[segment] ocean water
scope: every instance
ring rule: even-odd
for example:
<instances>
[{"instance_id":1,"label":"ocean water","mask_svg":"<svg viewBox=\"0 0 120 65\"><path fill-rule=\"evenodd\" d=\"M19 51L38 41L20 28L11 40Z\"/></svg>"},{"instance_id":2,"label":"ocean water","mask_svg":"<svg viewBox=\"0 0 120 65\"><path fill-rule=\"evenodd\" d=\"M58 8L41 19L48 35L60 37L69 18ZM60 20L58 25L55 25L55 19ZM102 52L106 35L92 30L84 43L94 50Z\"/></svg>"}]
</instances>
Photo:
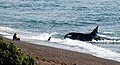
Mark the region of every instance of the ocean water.
<instances>
[{"instance_id":1,"label":"ocean water","mask_svg":"<svg viewBox=\"0 0 120 65\"><path fill-rule=\"evenodd\" d=\"M18 33L22 41L25 41L30 42L34 44L49 46L53 47L60 48L73 51L85 53L95 56L107 59L115 60L120 62L120 1L118 0L0 0L0 34L1 34L8 38L12 39L12 37L14 33ZM90 33L96 26L99 26L98 31L98 36L99 36L111 39L110 40L104 39L106 40L96 41L95 40L86 42L75 40L68 39L64 39L64 35L70 32ZM51 41L47 41L47 40L51 35Z\"/></svg>"}]
</instances>

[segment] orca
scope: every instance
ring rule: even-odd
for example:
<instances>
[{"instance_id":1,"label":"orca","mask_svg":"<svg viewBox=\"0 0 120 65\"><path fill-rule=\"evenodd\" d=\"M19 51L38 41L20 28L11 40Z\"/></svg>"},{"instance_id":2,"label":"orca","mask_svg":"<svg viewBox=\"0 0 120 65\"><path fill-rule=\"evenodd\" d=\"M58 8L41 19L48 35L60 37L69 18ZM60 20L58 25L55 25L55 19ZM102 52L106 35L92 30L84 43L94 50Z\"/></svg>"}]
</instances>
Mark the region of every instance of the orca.
<instances>
[{"instance_id":1,"label":"orca","mask_svg":"<svg viewBox=\"0 0 120 65\"><path fill-rule=\"evenodd\" d=\"M88 41L92 41L94 39L98 39L95 37L99 37L97 35L98 31L98 27L100 26L97 26L93 31L87 34L83 33L79 33L73 32L69 33L64 36L64 39L69 38L73 40Z\"/></svg>"}]
</instances>

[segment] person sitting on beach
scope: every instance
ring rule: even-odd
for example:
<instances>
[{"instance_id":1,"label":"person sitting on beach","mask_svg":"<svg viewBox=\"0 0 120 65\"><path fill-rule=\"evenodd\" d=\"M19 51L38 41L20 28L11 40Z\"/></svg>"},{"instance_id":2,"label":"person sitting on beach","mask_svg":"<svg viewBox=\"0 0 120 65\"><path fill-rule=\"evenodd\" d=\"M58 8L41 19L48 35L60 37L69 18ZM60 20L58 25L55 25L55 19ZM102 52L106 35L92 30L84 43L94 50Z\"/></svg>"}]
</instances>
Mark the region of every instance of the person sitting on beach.
<instances>
[{"instance_id":1,"label":"person sitting on beach","mask_svg":"<svg viewBox=\"0 0 120 65\"><path fill-rule=\"evenodd\" d=\"M19 40L20 42L20 38L18 34L14 33L13 38L13 42L15 40Z\"/></svg>"}]
</instances>

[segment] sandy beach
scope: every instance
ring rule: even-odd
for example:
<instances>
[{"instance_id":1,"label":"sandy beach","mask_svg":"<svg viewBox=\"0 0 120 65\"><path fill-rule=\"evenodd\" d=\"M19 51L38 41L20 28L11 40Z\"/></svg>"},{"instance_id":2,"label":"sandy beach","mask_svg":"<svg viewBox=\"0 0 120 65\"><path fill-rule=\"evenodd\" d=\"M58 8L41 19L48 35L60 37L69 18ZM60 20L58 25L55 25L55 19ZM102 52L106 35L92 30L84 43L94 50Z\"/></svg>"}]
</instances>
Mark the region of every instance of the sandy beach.
<instances>
[{"instance_id":1,"label":"sandy beach","mask_svg":"<svg viewBox=\"0 0 120 65\"><path fill-rule=\"evenodd\" d=\"M99 58L88 54L80 53L66 50L55 48L46 46L38 45L37 45L30 43L22 41L13 41L10 39L4 37L0 35L0 38L1 36L4 40L4 41L8 42L12 42L16 44L18 48L20 48L22 51L23 52L27 55L29 55L33 57L33 59L34 57L38 65L120 65L120 62L115 61L106 59Z\"/></svg>"}]
</instances>

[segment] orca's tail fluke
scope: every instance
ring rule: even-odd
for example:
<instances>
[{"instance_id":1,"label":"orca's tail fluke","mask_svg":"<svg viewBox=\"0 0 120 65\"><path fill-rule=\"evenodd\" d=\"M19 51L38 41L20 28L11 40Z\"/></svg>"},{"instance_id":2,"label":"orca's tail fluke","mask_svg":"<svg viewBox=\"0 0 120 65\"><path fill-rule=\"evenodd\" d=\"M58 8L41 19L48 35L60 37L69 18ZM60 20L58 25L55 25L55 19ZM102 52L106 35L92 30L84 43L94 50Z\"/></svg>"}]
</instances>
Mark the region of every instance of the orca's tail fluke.
<instances>
[{"instance_id":1,"label":"orca's tail fluke","mask_svg":"<svg viewBox=\"0 0 120 65\"><path fill-rule=\"evenodd\" d=\"M94 34L98 33L98 27L100 26L98 26L90 33Z\"/></svg>"}]
</instances>

